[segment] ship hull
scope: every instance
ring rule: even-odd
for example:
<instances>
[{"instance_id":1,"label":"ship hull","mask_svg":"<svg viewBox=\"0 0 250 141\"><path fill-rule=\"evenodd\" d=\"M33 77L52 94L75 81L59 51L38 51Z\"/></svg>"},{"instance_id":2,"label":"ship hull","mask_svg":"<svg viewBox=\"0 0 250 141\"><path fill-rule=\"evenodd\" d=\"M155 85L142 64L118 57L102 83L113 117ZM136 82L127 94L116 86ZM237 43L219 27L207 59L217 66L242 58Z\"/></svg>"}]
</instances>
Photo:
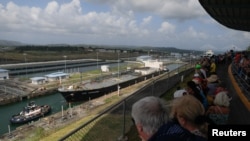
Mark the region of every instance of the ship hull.
<instances>
[{"instance_id":1,"label":"ship hull","mask_svg":"<svg viewBox=\"0 0 250 141\"><path fill-rule=\"evenodd\" d=\"M41 106L40 106L42 110L41 111L41 112L32 116L27 117L17 114L12 116L10 120L11 123L14 124L22 124L27 123L31 121L33 121L40 118L41 117L42 117L50 113L51 111L51 107L47 105L43 105Z\"/></svg>"},{"instance_id":2,"label":"ship hull","mask_svg":"<svg viewBox=\"0 0 250 141\"><path fill-rule=\"evenodd\" d=\"M106 94L108 94L115 91L119 91L117 90L120 89L130 86L131 86L139 82L144 81L151 78L161 74L167 71L159 71L146 75L140 76L136 78L126 81L122 82L118 84L115 84L102 88L87 90L82 90L64 91L59 91L64 98L67 102L76 102L87 101L92 99L97 98Z\"/></svg>"}]
</instances>

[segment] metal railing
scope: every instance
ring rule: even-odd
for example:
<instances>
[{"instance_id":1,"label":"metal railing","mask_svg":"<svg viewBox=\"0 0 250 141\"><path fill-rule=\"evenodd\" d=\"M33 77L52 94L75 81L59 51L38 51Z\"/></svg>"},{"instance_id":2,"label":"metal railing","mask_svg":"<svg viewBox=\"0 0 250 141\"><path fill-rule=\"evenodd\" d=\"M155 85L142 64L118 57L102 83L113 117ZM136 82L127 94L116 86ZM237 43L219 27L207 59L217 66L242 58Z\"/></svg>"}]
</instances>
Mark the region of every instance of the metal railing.
<instances>
[{"instance_id":1,"label":"metal railing","mask_svg":"<svg viewBox=\"0 0 250 141\"><path fill-rule=\"evenodd\" d=\"M232 71L233 74L235 79L241 90L244 94L245 96L248 100L249 102L250 100L250 92L249 94L250 88L250 74L249 74L242 68L241 70L238 65L239 64L232 63L231 67Z\"/></svg>"}]
</instances>

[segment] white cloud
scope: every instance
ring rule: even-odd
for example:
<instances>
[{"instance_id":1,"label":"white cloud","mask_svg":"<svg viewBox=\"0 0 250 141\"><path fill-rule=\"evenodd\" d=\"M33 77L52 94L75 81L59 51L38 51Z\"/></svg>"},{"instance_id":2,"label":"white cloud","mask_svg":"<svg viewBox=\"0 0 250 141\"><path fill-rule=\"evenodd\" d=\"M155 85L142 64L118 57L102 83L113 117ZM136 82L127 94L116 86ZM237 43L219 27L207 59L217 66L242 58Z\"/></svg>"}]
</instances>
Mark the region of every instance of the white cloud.
<instances>
[{"instance_id":1,"label":"white cloud","mask_svg":"<svg viewBox=\"0 0 250 141\"><path fill-rule=\"evenodd\" d=\"M132 10L135 11L153 13L158 15L164 18L165 19L169 19L169 18L181 20L187 20L192 18L196 18L205 14L206 14L200 5L197 0L128 0L128 5L129 3Z\"/></svg>"},{"instance_id":2,"label":"white cloud","mask_svg":"<svg viewBox=\"0 0 250 141\"><path fill-rule=\"evenodd\" d=\"M16 4L14 0L5 4L0 4L0 39L11 39L28 43L61 43L61 42L74 44L81 43L104 44L116 44L158 46L175 46L179 48L210 47L214 49L231 48L233 44L238 47L244 47L249 45L249 33L229 29L221 25L210 17L200 5L197 0L82 0L74 0L64 3L55 0L45 4L41 7L29 5L25 6ZM29 0L24 0L17 3L26 2Z\"/></svg>"},{"instance_id":3,"label":"white cloud","mask_svg":"<svg viewBox=\"0 0 250 141\"><path fill-rule=\"evenodd\" d=\"M80 0L72 0L70 3L62 4L60 8L59 13L64 15L65 16L79 16L77 15L81 14L81 9Z\"/></svg>"},{"instance_id":4,"label":"white cloud","mask_svg":"<svg viewBox=\"0 0 250 141\"><path fill-rule=\"evenodd\" d=\"M175 26L167 22L163 22L161 25L162 26L158 29L158 33L159 32L167 34L170 33L174 33L175 29Z\"/></svg>"},{"instance_id":5,"label":"white cloud","mask_svg":"<svg viewBox=\"0 0 250 141\"><path fill-rule=\"evenodd\" d=\"M92 2L98 4L112 4L112 7L114 7L117 9L122 10L120 11L131 10L137 12L141 12L152 13L156 14L166 19L171 18L181 20L187 20L191 18L196 18L205 14L207 14L205 12L197 0L88 0L88 2Z\"/></svg>"},{"instance_id":6,"label":"white cloud","mask_svg":"<svg viewBox=\"0 0 250 141\"><path fill-rule=\"evenodd\" d=\"M142 25L146 25L150 23L152 19L152 16L147 16L149 17L144 18L142 24Z\"/></svg>"},{"instance_id":7,"label":"white cloud","mask_svg":"<svg viewBox=\"0 0 250 141\"><path fill-rule=\"evenodd\" d=\"M243 34L244 38L249 39L250 41L250 33L248 32L244 32Z\"/></svg>"},{"instance_id":8,"label":"white cloud","mask_svg":"<svg viewBox=\"0 0 250 141\"><path fill-rule=\"evenodd\" d=\"M197 39L206 39L207 37L207 35L205 33L196 31L193 27L189 27L184 33L183 31L183 36L184 34L185 38L190 38L194 40Z\"/></svg>"},{"instance_id":9,"label":"white cloud","mask_svg":"<svg viewBox=\"0 0 250 141\"><path fill-rule=\"evenodd\" d=\"M52 1L51 3L50 1L45 9L45 13L50 14L48 15L56 14L59 8L59 6L57 2L56 1Z\"/></svg>"},{"instance_id":10,"label":"white cloud","mask_svg":"<svg viewBox=\"0 0 250 141\"><path fill-rule=\"evenodd\" d=\"M1 12L1 19L5 19L6 23L4 24L6 25L10 23L11 28L23 30L28 30L32 29L42 32L49 32L61 34L62 33L66 34L78 33L83 33L87 32L87 34L91 33L96 34L122 34L126 33L127 34L139 32L136 21L127 17L123 18L115 15L109 12L104 13L104 12L99 13L93 12L86 13L82 14L79 0L74 0L71 2L60 5L55 1L49 3L44 10L34 7L29 8L27 7L20 7L15 4L11 2L7 4L5 13ZM129 10L128 15L133 14ZM146 21L149 22L150 18Z\"/></svg>"}]
</instances>

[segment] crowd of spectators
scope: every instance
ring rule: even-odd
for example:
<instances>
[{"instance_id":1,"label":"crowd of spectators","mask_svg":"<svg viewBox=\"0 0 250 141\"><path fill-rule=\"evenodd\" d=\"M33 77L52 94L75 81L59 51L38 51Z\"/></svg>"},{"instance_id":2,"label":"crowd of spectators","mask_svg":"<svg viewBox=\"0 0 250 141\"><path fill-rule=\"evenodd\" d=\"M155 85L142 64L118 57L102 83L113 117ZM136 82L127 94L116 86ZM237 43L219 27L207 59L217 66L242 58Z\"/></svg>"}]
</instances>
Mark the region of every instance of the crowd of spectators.
<instances>
[{"instance_id":1,"label":"crowd of spectators","mask_svg":"<svg viewBox=\"0 0 250 141\"><path fill-rule=\"evenodd\" d=\"M222 55L215 55L211 57L202 57L195 65L195 71L191 80L187 82L185 87L183 88L178 87L177 91L173 93L173 98L167 108L163 100L157 97L150 96L137 101L132 107L132 116L140 136L143 141L161 141L165 140L180 141L192 140L203 141L207 140L208 124L219 125L223 125L228 124L228 118L230 111L230 104L231 98L226 86L221 81L220 76L217 72L217 65L225 65L229 63L234 63L237 67L237 73L244 78L249 78L250 68L250 62L247 55L243 52L234 53L232 50Z\"/></svg>"},{"instance_id":2,"label":"crowd of spectators","mask_svg":"<svg viewBox=\"0 0 250 141\"><path fill-rule=\"evenodd\" d=\"M235 67L236 67L238 76L241 77L242 80L246 81L247 84L250 85L250 60L248 54L249 56L249 52L245 51L241 52L236 52L233 58L232 57L232 62Z\"/></svg>"},{"instance_id":3,"label":"crowd of spectators","mask_svg":"<svg viewBox=\"0 0 250 141\"><path fill-rule=\"evenodd\" d=\"M226 53L222 55L215 55L209 58L210 57L205 57L201 58L201 60L196 63L195 68L195 73L193 78L192 81L195 82L196 86L199 89L199 93L202 97L206 97L200 102L202 103L204 107L206 112L205 113L206 116L209 120L210 124L216 124L218 125L227 124L228 118L229 113L230 111L229 107L231 99L230 95L227 90L227 87L222 83L220 78L220 74L217 73L217 66L220 65L224 65L227 63L231 63L234 61L235 57L234 53L231 49L231 51ZM186 87L190 87L188 83ZM204 100L206 103L206 105L204 105ZM193 93L188 93L191 94Z\"/></svg>"}]
</instances>

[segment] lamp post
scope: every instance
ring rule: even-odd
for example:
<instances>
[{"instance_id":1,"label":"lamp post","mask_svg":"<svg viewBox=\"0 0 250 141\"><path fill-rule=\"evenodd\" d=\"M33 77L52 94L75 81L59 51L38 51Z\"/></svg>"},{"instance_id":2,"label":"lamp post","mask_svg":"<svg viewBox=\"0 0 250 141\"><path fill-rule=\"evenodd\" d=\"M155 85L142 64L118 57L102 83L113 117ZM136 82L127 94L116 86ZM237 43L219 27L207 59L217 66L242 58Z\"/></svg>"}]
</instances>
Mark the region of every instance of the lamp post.
<instances>
[{"instance_id":1,"label":"lamp post","mask_svg":"<svg viewBox=\"0 0 250 141\"><path fill-rule=\"evenodd\" d=\"M26 78L27 76L27 70L26 57L27 54L25 53L23 53L24 57L25 67Z\"/></svg>"},{"instance_id":2,"label":"lamp post","mask_svg":"<svg viewBox=\"0 0 250 141\"><path fill-rule=\"evenodd\" d=\"M117 86L118 96L120 96L120 89L119 82Z\"/></svg>"},{"instance_id":3,"label":"lamp post","mask_svg":"<svg viewBox=\"0 0 250 141\"><path fill-rule=\"evenodd\" d=\"M192 53L190 53L190 66L192 63Z\"/></svg>"},{"instance_id":4,"label":"lamp post","mask_svg":"<svg viewBox=\"0 0 250 141\"><path fill-rule=\"evenodd\" d=\"M98 51L97 53L97 63L96 61L97 65L97 69L98 71L98 66L99 68L98 63Z\"/></svg>"},{"instance_id":5,"label":"lamp post","mask_svg":"<svg viewBox=\"0 0 250 141\"><path fill-rule=\"evenodd\" d=\"M66 55L62 56L64 57L65 65L64 72L66 72L66 60L67 56Z\"/></svg>"},{"instance_id":6,"label":"lamp post","mask_svg":"<svg viewBox=\"0 0 250 141\"><path fill-rule=\"evenodd\" d=\"M117 59L118 63L118 80L119 78L119 77L120 73L119 75L120 70L120 66L119 61L120 63L119 58L119 50L118 53L118 61Z\"/></svg>"},{"instance_id":7,"label":"lamp post","mask_svg":"<svg viewBox=\"0 0 250 141\"><path fill-rule=\"evenodd\" d=\"M152 89L151 94L153 97L154 93L155 81L153 79L152 84Z\"/></svg>"}]
</instances>

